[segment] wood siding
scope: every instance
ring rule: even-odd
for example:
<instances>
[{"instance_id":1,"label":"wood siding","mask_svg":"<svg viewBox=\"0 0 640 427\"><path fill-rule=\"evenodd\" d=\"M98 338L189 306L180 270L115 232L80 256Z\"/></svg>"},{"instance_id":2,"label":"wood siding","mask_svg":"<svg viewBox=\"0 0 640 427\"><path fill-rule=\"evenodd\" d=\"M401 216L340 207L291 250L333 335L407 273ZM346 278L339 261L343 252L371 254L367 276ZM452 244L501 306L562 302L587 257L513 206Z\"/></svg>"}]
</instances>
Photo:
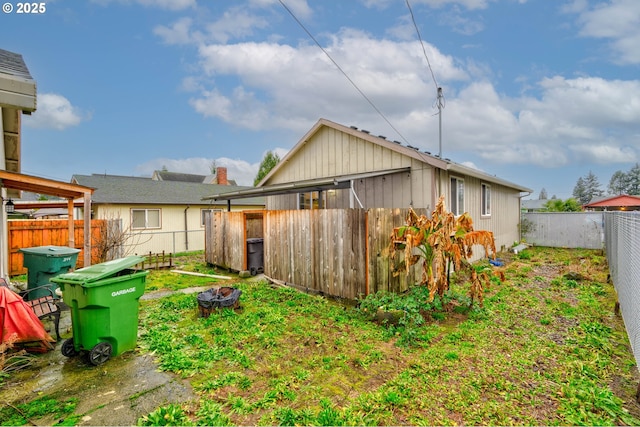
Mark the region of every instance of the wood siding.
<instances>
[{"instance_id":1,"label":"wood siding","mask_svg":"<svg viewBox=\"0 0 640 427\"><path fill-rule=\"evenodd\" d=\"M28 248L42 246L67 246L69 241L68 220L9 220L8 225L9 263L9 276L27 274L27 270L23 265L23 255L19 250L23 248ZM77 219L74 223L74 236L76 249L81 249L77 260L76 268L84 267L84 221ZM92 263L97 262L97 257L95 251L95 243L100 237L101 220L91 220L92 245L94 252L92 256Z\"/></svg>"},{"instance_id":2,"label":"wood siding","mask_svg":"<svg viewBox=\"0 0 640 427\"><path fill-rule=\"evenodd\" d=\"M432 209L437 198L434 183L434 168L421 161L385 147L329 127L322 127L311 139L305 143L287 163L280 166L275 174L265 184L267 185L311 179L363 173L407 167L411 167L411 173L396 174L354 181L354 188L365 209L377 207L407 207L411 205L415 207ZM358 202L351 203L350 189L344 189L327 195L327 208L359 208ZM297 209L297 195L268 196L266 204L268 210Z\"/></svg>"}]
</instances>

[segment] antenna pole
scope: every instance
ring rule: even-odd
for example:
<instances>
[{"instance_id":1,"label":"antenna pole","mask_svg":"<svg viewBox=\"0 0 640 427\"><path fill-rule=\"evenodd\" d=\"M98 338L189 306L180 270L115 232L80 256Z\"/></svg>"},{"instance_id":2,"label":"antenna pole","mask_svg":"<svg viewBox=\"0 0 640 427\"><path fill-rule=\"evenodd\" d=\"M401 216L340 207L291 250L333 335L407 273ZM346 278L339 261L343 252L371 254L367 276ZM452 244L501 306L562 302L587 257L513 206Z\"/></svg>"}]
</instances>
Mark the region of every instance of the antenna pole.
<instances>
[{"instance_id":1,"label":"antenna pole","mask_svg":"<svg viewBox=\"0 0 640 427\"><path fill-rule=\"evenodd\" d=\"M438 86L437 91L437 101L439 120L439 157L442 158L442 117L443 101L443 97L442 88Z\"/></svg>"}]
</instances>

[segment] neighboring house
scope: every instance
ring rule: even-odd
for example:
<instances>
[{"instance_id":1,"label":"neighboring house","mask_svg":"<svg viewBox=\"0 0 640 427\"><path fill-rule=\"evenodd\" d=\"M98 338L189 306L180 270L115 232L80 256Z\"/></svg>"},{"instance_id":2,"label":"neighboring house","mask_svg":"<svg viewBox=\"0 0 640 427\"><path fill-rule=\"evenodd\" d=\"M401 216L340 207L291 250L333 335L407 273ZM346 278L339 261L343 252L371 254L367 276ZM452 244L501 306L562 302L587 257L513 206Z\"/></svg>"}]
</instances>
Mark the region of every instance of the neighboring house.
<instances>
[{"instance_id":1,"label":"neighboring house","mask_svg":"<svg viewBox=\"0 0 640 427\"><path fill-rule=\"evenodd\" d=\"M640 196L628 195L617 195L615 196L611 196L593 201L587 204L583 205L583 209L589 211L635 211L640 210Z\"/></svg>"},{"instance_id":2,"label":"neighboring house","mask_svg":"<svg viewBox=\"0 0 640 427\"><path fill-rule=\"evenodd\" d=\"M121 220L123 230L131 234L125 254L137 254L192 251L204 249L204 217L206 212L227 209L227 201L217 202L202 201L203 197L217 191L228 190L241 190L249 187L190 182L191 177L183 176L183 180L156 180L151 178L94 174L90 175L74 175L71 182L95 188L92 201L91 212L92 218L114 220ZM264 198L254 197L231 204L231 210L251 210L264 208Z\"/></svg>"},{"instance_id":3,"label":"neighboring house","mask_svg":"<svg viewBox=\"0 0 640 427\"><path fill-rule=\"evenodd\" d=\"M546 210L545 206L550 199L535 199L533 200L522 200L522 212L541 212Z\"/></svg>"},{"instance_id":4,"label":"neighboring house","mask_svg":"<svg viewBox=\"0 0 640 427\"><path fill-rule=\"evenodd\" d=\"M383 136L374 136L367 131L338 124L321 118L255 188L228 192L211 193L211 200L240 200L245 197L265 196L267 210L353 208L426 208L429 212L434 208L440 195L444 195L447 208L457 216L467 211L471 216L476 229L493 231L497 248L507 247L520 240L519 226L522 197L531 194L532 190L483 172L387 139Z\"/></svg>"},{"instance_id":5,"label":"neighboring house","mask_svg":"<svg viewBox=\"0 0 640 427\"><path fill-rule=\"evenodd\" d=\"M217 167L215 173L210 175L203 175L164 171L154 171L152 178L153 180L162 181L171 181L186 182L224 185L237 186L236 181L227 179L227 167Z\"/></svg>"}]
</instances>

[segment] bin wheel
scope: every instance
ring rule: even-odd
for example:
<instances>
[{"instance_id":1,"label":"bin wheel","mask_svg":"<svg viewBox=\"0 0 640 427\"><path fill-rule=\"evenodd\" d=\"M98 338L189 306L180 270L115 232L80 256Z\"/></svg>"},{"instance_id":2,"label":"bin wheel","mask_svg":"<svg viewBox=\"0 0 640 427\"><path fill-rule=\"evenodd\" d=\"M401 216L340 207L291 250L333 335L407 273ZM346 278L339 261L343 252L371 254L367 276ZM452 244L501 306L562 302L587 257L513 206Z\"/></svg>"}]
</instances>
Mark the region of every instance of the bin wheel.
<instances>
[{"instance_id":1,"label":"bin wheel","mask_svg":"<svg viewBox=\"0 0 640 427\"><path fill-rule=\"evenodd\" d=\"M61 347L61 352L63 356L68 357L73 357L77 355L79 351L76 351L73 338L69 338L64 341Z\"/></svg>"},{"instance_id":2,"label":"bin wheel","mask_svg":"<svg viewBox=\"0 0 640 427\"><path fill-rule=\"evenodd\" d=\"M97 366L107 361L111 356L112 351L112 347L110 343L106 342L101 342L94 346L91 350L88 355L88 360L92 365Z\"/></svg>"}]
</instances>

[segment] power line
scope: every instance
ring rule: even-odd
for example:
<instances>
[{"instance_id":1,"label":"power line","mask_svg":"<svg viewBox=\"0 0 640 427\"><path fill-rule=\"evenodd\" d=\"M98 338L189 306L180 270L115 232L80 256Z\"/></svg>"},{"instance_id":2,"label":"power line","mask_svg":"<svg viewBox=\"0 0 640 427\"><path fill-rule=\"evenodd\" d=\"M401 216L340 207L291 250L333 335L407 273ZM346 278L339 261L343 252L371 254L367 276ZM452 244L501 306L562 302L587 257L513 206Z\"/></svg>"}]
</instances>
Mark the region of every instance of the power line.
<instances>
[{"instance_id":1,"label":"power line","mask_svg":"<svg viewBox=\"0 0 640 427\"><path fill-rule=\"evenodd\" d=\"M412 20L415 29L422 48L422 50L432 77L434 83L436 88L437 97L435 103L438 109L439 123L439 157L442 158L442 110L445 106L445 101L442 89L438 84L434 73L432 68L418 27L409 0L406 0L406 4L409 10Z\"/></svg>"},{"instance_id":2,"label":"power line","mask_svg":"<svg viewBox=\"0 0 640 427\"><path fill-rule=\"evenodd\" d=\"M437 82L428 57L425 49L423 39L422 41L421 35L418 28L409 0L405 0L410 13L414 27L418 36L422 49L425 58L433 80L436 88L436 90L440 89Z\"/></svg>"},{"instance_id":3,"label":"power line","mask_svg":"<svg viewBox=\"0 0 640 427\"><path fill-rule=\"evenodd\" d=\"M408 144L407 139L402 134L387 118L366 95L347 74L332 57L322 46L312 34L296 16L286 5L283 0L279 0L280 4L284 7L291 16L308 35L323 52L351 84L372 107L399 136Z\"/></svg>"}]
</instances>

